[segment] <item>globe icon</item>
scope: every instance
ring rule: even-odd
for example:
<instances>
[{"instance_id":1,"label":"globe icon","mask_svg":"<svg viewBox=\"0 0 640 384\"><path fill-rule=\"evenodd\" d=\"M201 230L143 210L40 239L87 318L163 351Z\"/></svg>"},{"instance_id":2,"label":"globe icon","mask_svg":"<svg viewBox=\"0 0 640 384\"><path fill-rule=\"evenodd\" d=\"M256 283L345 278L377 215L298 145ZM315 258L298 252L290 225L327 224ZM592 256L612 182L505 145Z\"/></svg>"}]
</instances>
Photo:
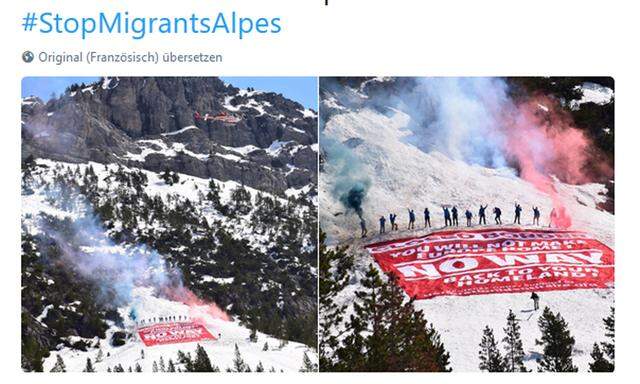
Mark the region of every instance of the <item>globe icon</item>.
<instances>
[{"instance_id":1,"label":"globe icon","mask_svg":"<svg viewBox=\"0 0 640 384\"><path fill-rule=\"evenodd\" d=\"M26 51L22 53L22 58L25 63L29 63L33 61L34 57L34 54L30 51Z\"/></svg>"}]
</instances>

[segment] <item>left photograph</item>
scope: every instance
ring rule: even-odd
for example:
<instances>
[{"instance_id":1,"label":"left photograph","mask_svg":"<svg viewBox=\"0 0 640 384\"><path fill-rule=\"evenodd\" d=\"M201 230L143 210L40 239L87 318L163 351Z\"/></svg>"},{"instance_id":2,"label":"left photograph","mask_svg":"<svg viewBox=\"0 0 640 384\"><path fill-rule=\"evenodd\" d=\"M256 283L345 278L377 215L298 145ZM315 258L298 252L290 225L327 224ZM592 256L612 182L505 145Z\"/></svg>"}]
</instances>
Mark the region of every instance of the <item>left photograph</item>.
<instances>
[{"instance_id":1,"label":"left photograph","mask_svg":"<svg viewBox=\"0 0 640 384\"><path fill-rule=\"evenodd\" d=\"M21 364L24 371L67 372L286 372L317 371L317 193L318 149L317 78L293 77L29 77L22 80L21 121L22 150L21 283Z\"/></svg>"}]
</instances>

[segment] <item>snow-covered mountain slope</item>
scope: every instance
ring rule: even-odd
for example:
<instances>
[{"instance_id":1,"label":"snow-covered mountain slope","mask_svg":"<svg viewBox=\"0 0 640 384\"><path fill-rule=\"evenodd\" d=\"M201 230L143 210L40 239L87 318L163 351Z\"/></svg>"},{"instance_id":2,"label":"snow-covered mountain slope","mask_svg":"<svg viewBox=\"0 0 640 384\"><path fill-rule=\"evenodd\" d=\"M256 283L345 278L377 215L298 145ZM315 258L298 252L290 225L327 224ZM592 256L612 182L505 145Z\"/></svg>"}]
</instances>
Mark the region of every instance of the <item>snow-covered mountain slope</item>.
<instances>
[{"instance_id":1,"label":"snow-covered mountain slope","mask_svg":"<svg viewBox=\"0 0 640 384\"><path fill-rule=\"evenodd\" d=\"M540 207L543 218L547 219L552 208L551 200L532 185L521 179L508 169L490 169L453 160L436 151L424 152L416 146L412 132L407 127L412 119L405 113L391 108L383 112L366 108L353 112L335 115L325 126L324 134L341 142L357 138L359 144L352 149L363 166L360 172L371 179L371 186L363 203L364 216L370 230L376 231L378 217L394 212L398 215L400 225L408 223L407 209L414 209L419 218L424 208L428 206L437 224L441 220L441 205L453 205L463 212L467 208L476 215L479 205L499 206L504 213L503 221L511 220L514 203L520 203L525 209L523 216L525 222L532 222L532 206ZM594 184L574 186L557 182L556 187L574 220L574 226L590 232L607 245L614 246L614 216L595 207L606 200L604 185ZM320 213L322 228L328 234L330 241L340 241L359 234L358 217L353 214L334 215L340 212L345 212L345 208L334 194L334 176L329 158L326 170L320 179L320 204L323 208Z\"/></svg>"},{"instance_id":2,"label":"snow-covered mountain slope","mask_svg":"<svg viewBox=\"0 0 640 384\"><path fill-rule=\"evenodd\" d=\"M360 164L354 177L369 184L362 208L369 232L367 239L361 239L358 215L344 206L336 192L337 184L342 182L343 175L337 172L330 153L326 154L319 185L321 229L327 233L329 245L349 245L349 252L355 255L355 267L350 285L336 297L336 304L346 304L351 302L367 267L375 263L363 246L380 241L417 236L431 231L423 229L422 212L426 206L431 210L432 231L443 229L442 205L457 206L459 211L472 210L476 224L479 204L502 207L505 227L513 220L514 203L520 203L524 209L522 218L524 226L531 224L534 206L540 207L542 214L541 224L547 227L552 206L551 199L509 169L492 169L451 159L436 149L424 151L410 128L415 123L408 113L392 108L377 106L339 104L340 95L326 94L326 99L335 112L327 116L321 136L321 154L325 137L345 144ZM426 317L440 333L445 347L451 353L451 365L454 371L478 371L478 347L486 324L495 330L497 340L501 340L509 309L513 310L520 322L528 367L535 370L537 357L541 351L534 341L541 336L537 321L542 311L532 312L532 303L527 294L493 294L465 297L439 297L415 302L415 307L424 310ZM541 293L540 305L562 314L575 338L574 362L582 372L587 370L593 343L604 340L603 320L614 305L614 289L591 289ZM608 246L614 248L614 216L598 207L606 198L606 189L602 184L568 185L555 180L555 187L573 220L573 228L586 231ZM386 235L378 235L378 218L393 212L398 214L399 231L390 233L388 220ZM416 230L407 231L408 216L407 209L414 209L417 217ZM487 219L491 225L492 216L488 215Z\"/></svg>"},{"instance_id":3,"label":"snow-covered mountain slope","mask_svg":"<svg viewBox=\"0 0 640 384\"><path fill-rule=\"evenodd\" d=\"M171 358L178 369L177 350L194 353L196 343L145 347L136 336L135 320L172 316L187 316L203 323L218 340L200 342L216 366L223 370L231 366L237 344L241 354L253 371L260 362L265 370L288 371L300 369L305 354L314 361L316 300L315 233L313 225L316 209L304 194L288 199L243 186L238 182L205 179L173 172L166 175L115 164L84 163L73 164L38 158L23 168L22 222L23 242L23 317L29 320L22 330L33 337L41 347L48 350L43 369L51 369L60 354L69 370L83 370L89 357L99 371L121 364L125 369L138 363L146 372L162 355L165 365ZM228 313L229 321L208 314L216 303ZM113 343L116 332L126 335L124 346ZM291 339L306 341L307 345L286 340L289 334ZM258 341L247 340L253 331ZM139 359L143 349L147 359ZM103 357L95 361L100 349ZM263 352L265 341L270 347Z\"/></svg>"},{"instance_id":4,"label":"snow-covered mountain slope","mask_svg":"<svg viewBox=\"0 0 640 384\"><path fill-rule=\"evenodd\" d=\"M177 369L185 370L184 364L178 363L178 350L193 355L197 344L201 345L206 351L213 364L223 371L234 366L235 350L237 346L243 360L253 372L260 363L267 372L272 369L276 371L293 372L298 371L302 366L305 352L310 359L315 359L315 352L303 344L282 340L257 332L254 341L250 340L251 331L236 321L227 321L211 317L207 313L182 303L157 297L151 287L140 287L135 289L132 304L119 308L120 315L125 319L123 327L113 325L106 333L107 339L93 338L86 341L89 346L86 351L65 347L52 353L44 362L44 371L51 371L57 360L58 356L62 357L68 372L79 372L85 369L87 358L92 360L94 369L98 372L103 372L120 365L126 370L139 365L143 372L152 372L154 364L159 365L161 357L165 367L171 359ZM216 340L204 340L195 342L145 346L136 333L136 323L128 317L134 305L136 310L143 319L170 315L190 317L197 316L199 321L203 323ZM121 332L123 328L132 333L126 345L115 347L108 342L114 332ZM76 341L81 338L75 337Z\"/></svg>"}]
</instances>

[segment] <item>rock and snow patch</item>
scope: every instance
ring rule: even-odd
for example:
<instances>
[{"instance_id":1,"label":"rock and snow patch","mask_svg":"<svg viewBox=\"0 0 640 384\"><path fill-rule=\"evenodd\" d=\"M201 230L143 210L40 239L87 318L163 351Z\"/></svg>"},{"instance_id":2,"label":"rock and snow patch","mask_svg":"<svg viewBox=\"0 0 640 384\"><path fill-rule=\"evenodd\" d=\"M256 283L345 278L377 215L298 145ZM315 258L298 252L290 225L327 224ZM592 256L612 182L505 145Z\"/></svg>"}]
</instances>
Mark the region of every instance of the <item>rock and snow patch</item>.
<instances>
[{"instance_id":1,"label":"rock and snow patch","mask_svg":"<svg viewBox=\"0 0 640 384\"><path fill-rule=\"evenodd\" d=\"M185 144L174 142L168 144L164 141L159 139L147 139L145 140L138 140L138 143L141 147L141 152L138 154L129 152L124 155L123 158L135 161L144 162L146 158L149 154L161 154L167 157L175 157L180 153L182 153L200 160L205 160L209 158L209 154L196 153L187 149ZM178 134L178 131L170 133L162 134L165 136ZM197 127L187 127L182 130L183 131L187 129L192 129Z\"/></svg>"},{"instance_id":2,"label":"rock and snow patch","mask_svg":"<svg viewBox=\"0 0 640 384\"><path fill-rule=\"evenodd\" d=\"M180 134L193 129L199 129L198 127L191 125L193 126L187 126L179 130L171 132L160 134L163 136L172 136Z\"/></svg>"},{"instance_id":3,"label":"rock and snow patch","mask_svg":"<svg viewBox=\"0 0 640 384\"><path fill-rule=\"evenodd\" d=\"M581 90L583 94L581 99L577 100L572 100L570 103L570 107L575 110L580 108L580 105L586 103L594 103L599 105L603 105L609 103L614 96L614 91L610 88L603 86L599 84L588 82L586 82L581 85L575 88Z\"/></svg>"}]
</instances>

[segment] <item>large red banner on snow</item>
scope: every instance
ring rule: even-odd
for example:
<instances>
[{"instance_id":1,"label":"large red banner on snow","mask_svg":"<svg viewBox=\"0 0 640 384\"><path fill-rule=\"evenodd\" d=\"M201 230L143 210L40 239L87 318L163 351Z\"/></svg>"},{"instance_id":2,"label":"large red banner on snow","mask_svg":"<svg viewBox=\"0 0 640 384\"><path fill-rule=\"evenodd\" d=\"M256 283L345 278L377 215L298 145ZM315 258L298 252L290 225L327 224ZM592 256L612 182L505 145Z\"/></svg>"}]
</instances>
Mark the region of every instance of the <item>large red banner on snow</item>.
<instances>
[{"instance_id":1,"label":"large red banner on snow","mask_svg":"<svg viewBox=\"0 0 640 384\"><path fill-rule=\"evenodd\" d=\"M424 299L445 295L461 296L482 294L612 287L614 282L614 251L584 232L559 230L510 229L460 230L437 232L421 237L402 239L367 245L367 249L384 271L393 273L398 277L399 283L409 296Z\"/></svg>"},{"instance_id":2,"label":"large red banner on snow","mask_svg":"<svg viewBox=\"0 0 640 384\"><path fill-rule=\"evenodd\" d=\"M141 339L146 346L151 346L165 344L192 342L216 338L202 325L197 323L187 322L179 323L166 323L158 324L138 329L138 333Z\"/></svg>"}]
</instances>

